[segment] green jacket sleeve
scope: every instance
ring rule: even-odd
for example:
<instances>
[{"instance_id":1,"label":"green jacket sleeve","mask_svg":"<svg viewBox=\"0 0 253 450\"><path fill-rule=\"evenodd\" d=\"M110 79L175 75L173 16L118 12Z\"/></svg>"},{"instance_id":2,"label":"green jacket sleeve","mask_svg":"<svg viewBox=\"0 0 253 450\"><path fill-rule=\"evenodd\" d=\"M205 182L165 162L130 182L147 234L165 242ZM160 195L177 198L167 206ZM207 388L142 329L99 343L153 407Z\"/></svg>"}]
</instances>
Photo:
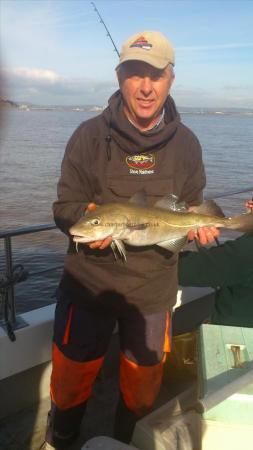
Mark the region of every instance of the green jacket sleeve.
<instances>
[{"instance_id":1,"label":"green jacket sleeve","mask_svg":"<svg viewBox=\"0 0 253 450\"><path fill-rule=\"evenodd\" d=\"M253 270L253 235L244 235L239 238L232 241L228 241L223 244L216 247L206 248L202 248L197 252L184 252L180 255L178 268L179 284L183 286L210 287L216 288L217 287L232 286L243 282L247 283L248 276Z\"/></svg>"}]
</instances>

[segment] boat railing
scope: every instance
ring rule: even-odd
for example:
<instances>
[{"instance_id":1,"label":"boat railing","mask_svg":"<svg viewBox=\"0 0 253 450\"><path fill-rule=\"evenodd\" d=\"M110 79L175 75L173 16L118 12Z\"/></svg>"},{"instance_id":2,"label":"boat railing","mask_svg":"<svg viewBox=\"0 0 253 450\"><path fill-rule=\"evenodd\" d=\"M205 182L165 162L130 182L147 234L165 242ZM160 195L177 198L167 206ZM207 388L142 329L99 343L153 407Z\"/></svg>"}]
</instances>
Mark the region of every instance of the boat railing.
<instances>
[{"instance_id":1,"label":"boat railing","mask_svg":"<svg viewBox=\"0 0 253 450\"><path fill-rule=\"evenodd\" d=\"M13 265L12 240L13 237L53 230L57 228L55 224L40 224L32 226L13 229L8 229L0 232L0 239L4 239L4 248L5 272L0 273L0 304L2 307L2 320L0 317L0 324L5 330L12 341L15 340L14 330L27 326L27 324L21 317L16 315L16 307L14 286L18 283L25 281L30 277L37 276L54 271L62 268L62 265L55 266L42 270L30 273L20 264Z\"/></svg>"},{"instance_id":2,"label":"boat railing","mask_svg":"<svg viewBox=\"0 0 253 450\"><path fill-rule=\"evenodd\" d=\"M11 340L15 340L14 330L26 326L26 324L22 318L16 315L15 293L14 288L15 284L24 281L31 276L40 275L44 273L51 272L62 268L62 266L55 266L38 272L28 273L21 264L13 265L12 250L12 237L21 236L27 234L42 232L55 229L57 228L55 224L40 224L32 226L0 231L0 239L4 239L5 263L5 272L0 274L0 301L2 297L3 314L3 318L0 323L6 331ZM253 186L243 189L215 194L211 196L206 196L206 199L210 198L214 199L227 197L248 192L253 191Z\"/></svg>"}]
</instances>

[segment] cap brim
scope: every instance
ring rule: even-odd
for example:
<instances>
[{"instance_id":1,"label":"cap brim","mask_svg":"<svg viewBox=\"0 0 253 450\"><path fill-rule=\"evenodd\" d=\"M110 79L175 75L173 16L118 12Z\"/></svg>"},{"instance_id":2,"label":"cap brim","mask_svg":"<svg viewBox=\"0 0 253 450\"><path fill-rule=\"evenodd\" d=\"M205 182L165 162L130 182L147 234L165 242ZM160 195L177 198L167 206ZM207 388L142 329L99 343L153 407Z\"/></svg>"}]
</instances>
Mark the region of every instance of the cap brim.
<instances>
[{"instance_id":1,"label":"cap brim","mask_svg":"<svg viewBox=\"0 0 253 450\"><path fill-rule=\"evenodd\" d=\"M134 53L122 59L118 65L116 67L117 70L124 62L131 61L141 61L146 63L158 69L164 69L169 63L173 64L173 63L167 60L160 58L155 58L150 55L146 54L147 55L141 55L138 53L134 54Z\"/></svg>"}]
</instances>

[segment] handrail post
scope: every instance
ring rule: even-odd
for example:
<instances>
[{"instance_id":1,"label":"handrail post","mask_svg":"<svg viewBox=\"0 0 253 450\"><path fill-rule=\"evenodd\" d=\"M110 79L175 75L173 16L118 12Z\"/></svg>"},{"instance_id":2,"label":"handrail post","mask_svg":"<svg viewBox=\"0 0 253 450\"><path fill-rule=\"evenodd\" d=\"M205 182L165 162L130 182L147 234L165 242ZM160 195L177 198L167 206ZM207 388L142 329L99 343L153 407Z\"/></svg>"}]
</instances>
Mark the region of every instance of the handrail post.
<instances>
[{"instance_id":1,"label":"handrail post","mask_svg":"<svg viewBox=\"0 0 253 450\"><path fill-rule=\"evenodd\" d=\"M5 252L6 268L6 274L9 279L12 277L12 254L11 237L7 235L4 239ZM16 323L16 309L15 305L14 288L13 284L11 284L8 288L7 296L8 302L8 309L10 309L10 323L14 326Z\"/></svg>"}]
</instances>

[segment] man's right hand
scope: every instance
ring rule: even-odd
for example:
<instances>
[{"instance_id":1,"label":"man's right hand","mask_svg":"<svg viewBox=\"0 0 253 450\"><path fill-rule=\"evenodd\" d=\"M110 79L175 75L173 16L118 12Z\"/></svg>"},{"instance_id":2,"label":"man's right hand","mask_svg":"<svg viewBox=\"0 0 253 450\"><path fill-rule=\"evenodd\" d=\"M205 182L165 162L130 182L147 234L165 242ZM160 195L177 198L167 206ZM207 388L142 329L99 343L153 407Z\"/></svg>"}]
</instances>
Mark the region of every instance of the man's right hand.
<instances>
[{"instance_id":1,"label":"man's right hand","mask_svg":"<svg viewBox=\"0 0 253 450\"><path fill-rule=\"evenodd\" d=\"M111 245L112 239L111 235L103 240L98 240L87 244L91 249L95 249L98 248L102 250ZM96 208L98 206L94 203L89 203L85 211L85 214L89 214L89 212L93 212Z\"/></svg>"}]
</instances>

